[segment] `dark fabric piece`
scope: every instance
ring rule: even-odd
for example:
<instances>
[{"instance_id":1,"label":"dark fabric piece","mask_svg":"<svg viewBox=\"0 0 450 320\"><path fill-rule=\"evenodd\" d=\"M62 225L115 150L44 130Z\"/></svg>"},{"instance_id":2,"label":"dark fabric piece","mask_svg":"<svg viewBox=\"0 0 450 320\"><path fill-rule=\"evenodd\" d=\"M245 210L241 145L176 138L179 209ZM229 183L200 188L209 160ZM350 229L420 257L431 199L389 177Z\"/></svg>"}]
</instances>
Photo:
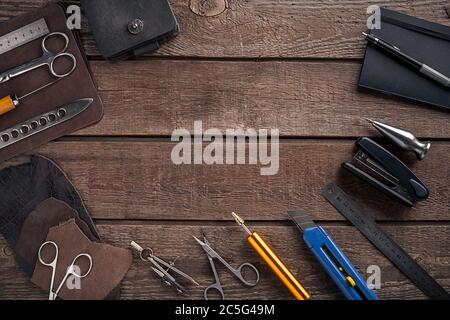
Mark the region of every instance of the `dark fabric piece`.
<instances>
[{"instance_id":1,"label":"dark fabric piece","mask_svg":"<svg viewBox=\"0 0 450 320\"><path fill-rule=\"evenodd\" d=\"M0 172L0 232L5 238L9 246L15 247L21 231L23 223L30 213L43 201L52 197L61 200L77 211L81 220L85 222L94 236L100 241L100 238L91 218L88 213L84 205L80 196L62 170L53 161L41 156L33 156L30 163L7 168ZM33 267L23 261L18 260L19 264L26 272L30 277Z\"/></svg>"},{"instance_id":2,"label":"dark fabric piece","mask_svg":"<svg viewBox=\"0 0 450 320\"><path fill-rule=\"evenodd\" d=\"M100 241L100 238L91 218L84 205L80 196L64 172L53 162L49 159L42 156L31 156L31 162L7 168L0 171L0 232L5 238L8 244L11 248L15 248L18 242L22 228L26 220L33 211L42 202L52 197L61 201L68 205L76 211L80 222L84 224L83 231L92 241ZM20 255L16 253L16 259L19 265L30 279L35 269L35 261L30 263L30 258L24 258ZM120 295L120 284L105 298L108 299L119 299Z\"/></svg>"},{"instance_id":3,"label":"dark fabric piece","mask_svg":"<svg viewBox=\"0 0 450 320\"><path fill-rule=\"evenodd\" d=\"M65 275L67 268L78 254L83 253L89 254L92 258L92 268L89 274L81 280L79 289L69 289L64 285L58 295L58 298L69 300L96 300L103 299L120 283L130 267L132 262L132 255L130 250L114 247L110 245L90 241L83 233L77 225L74 218L64 223L49 229L49 232L46 240L55 242L58 246L59 252L56 270L54 290L58 287ZM38 261L31 281L43 289L48 290L50 284L52 269L43 265ZM52 261L55 255L53 247L43 249L41 254L44 261ZM76 262L82 273L89 269L89 259L81 259Z\"/></svg>"}]
</instances>

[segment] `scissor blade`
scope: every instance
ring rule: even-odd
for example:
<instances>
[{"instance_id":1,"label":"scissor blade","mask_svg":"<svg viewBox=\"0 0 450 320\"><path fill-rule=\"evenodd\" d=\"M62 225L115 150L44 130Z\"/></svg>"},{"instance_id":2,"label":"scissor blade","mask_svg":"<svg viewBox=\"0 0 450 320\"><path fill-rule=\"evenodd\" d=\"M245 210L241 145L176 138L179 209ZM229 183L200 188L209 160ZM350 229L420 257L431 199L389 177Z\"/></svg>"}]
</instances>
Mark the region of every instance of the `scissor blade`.
<instances>
[{"instance_id":1,"label":"scissor blade","mask_svg":"<svg viewBox=\"0 0 450 320\"><path fill-rule=\"evenodd\" d=\"M196 241L200 244L203 249L210 257L214 258L218 256L216 252L206 243L198 239L197 237L193 236Z\"/></svg>"}]
</instances>

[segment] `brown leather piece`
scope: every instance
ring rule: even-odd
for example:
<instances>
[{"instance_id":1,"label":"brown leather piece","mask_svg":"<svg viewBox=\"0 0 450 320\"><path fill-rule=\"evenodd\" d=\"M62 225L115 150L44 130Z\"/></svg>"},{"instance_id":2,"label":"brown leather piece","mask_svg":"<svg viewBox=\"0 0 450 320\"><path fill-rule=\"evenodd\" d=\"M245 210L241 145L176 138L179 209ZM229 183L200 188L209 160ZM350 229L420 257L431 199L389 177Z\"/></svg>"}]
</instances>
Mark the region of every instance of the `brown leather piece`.
<instances>
[{"instance_id":1,"label":"brown leather piece","mask_svg":"<svg viewBox=\"0 0 450 320\"><path fill-rule=\"evenodd\" d=\"M37 256L40 245L45 241L50 228L65 222L70 219L73 219L82 232L92 241L100 241L97 237L93 235L86 223L80 219L77 212L64 202L54 198L50 198L40 203L24 222L15 250L16 254L18 255L27 262L33 265L37 262L38 257Z\"/></svg>"},{"instance_id":2,"label":"brown leather piece","mask_svg":"<svg viewBox=\"0 0 450 320\"><path fill-rule=\"evenodd\" d=\"M447 16L450 18L450 5L446 7Z\"/></svg>"},{"instance_id":3,"label":"brown leather piece","mask_svg":"<svg viewBox=\"0 0 450 320\"><path fill-rule=\"evenodd\" d=\"M94 101L89 108L76 117L64 123L51 128L5 148L0 151L0 162L26 152L57 138L100 121L103 115L103 106L89 71L86 58L76 39L77 35L66 27L66 18L63 8L55 3L46 7L39 9L0 24L0 34L6 34L39 19L44 17L49 28L50 32L64 32L69 38L70 42L67 51L75 56L77 61L77 66L72 74L53 85L23 100L16 109L0 117L0 132L38 115L49 111L81 98L93 98ZM48 68L44 66L14 78L7 82L0 85L0 97L16 94L20 96L54 80ZM27 62L42 55L41 44L43 37L1 55L0 62L0 71L4 71Z\"/></svg>"},{"instance_id":4,"label":"brown leather piece","mask_svg":"<svg viewBox=\"0 0 450 320\"><path fill-rule=\"evenodd\" d=\"M130 267L132 262L132 255L130 250L114 247L110 245L100 243L92 242L85 236L77 225L74 218L62 224L51 228L45 241L54 241L58 246L59 250L59 254L55 278L54 291L58 287L64 277L67 268L78 254L85 253L91 255L93 262L92 270L86 278L81 279L80 289L69 289L65 284L59 293L58 297L67 300L97 300L104 299L121 281ZM31 281L35 284L48 292L50 284L52 269L43 265L38 261ZM52 261L55 253L50 249L42 251L42 258L46 261ZM88 259L81 259L78 263L81 270L87 270L88 263Z\"/></svg>"}]
</instances>

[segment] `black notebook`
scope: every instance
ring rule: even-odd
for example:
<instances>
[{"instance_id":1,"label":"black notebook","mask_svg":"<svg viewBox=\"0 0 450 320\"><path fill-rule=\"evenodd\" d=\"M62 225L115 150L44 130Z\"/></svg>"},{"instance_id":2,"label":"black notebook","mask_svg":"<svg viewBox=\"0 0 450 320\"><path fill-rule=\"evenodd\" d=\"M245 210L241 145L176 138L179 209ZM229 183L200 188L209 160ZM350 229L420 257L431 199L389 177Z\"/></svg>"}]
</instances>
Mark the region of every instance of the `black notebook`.
<instances>
[{"instance_id":1,"label":"black notebook","mask_svg":"<svg viewBox=\"0 0 450 320\"><path fill-rule=\"evenodd\" d=\"M359 88L368 89L444 108L450 109L450 89L443 86L412 69L407 65L377 48L367 45L365 57L359 80ZM450 77L450 27L426 21L386 9L381 9L381 29L373 29L371 33L398 47L406 54Z\"/></svg>"}]
</instances>

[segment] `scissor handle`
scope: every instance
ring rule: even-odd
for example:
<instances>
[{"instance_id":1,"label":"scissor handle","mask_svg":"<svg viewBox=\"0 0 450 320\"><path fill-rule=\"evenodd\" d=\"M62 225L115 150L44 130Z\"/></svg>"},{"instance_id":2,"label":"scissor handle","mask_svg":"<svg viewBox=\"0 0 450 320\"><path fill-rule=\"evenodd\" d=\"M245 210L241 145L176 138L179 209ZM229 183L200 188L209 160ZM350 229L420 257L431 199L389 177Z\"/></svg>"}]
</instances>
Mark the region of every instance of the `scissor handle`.
<instances>
[{"instance_id":1,"label":"scissor handle","mask_svg":"<svg viewBox=\"0 0 450 320\"><path fill-rule=\"evenodd\" d=\"M67 273L72 275L78 278L85 278L91 272L93 265L92 257L88 254L84 253L80 253L82 254L77 255L72 262L67 271ZM87 271L81 274L77 273L74 267L77 266L78 268L78 265L76 263L78 259L82 258L83 256L89 260L89 267Z\"/></svg>"},{"instance_id":2,"label":"scissor handle","mask_svg":"<svg viewBox=\"0 0 450 320\"><path fill-rule=\"evenodd\" d=\"M218 292L220 292L219 293L221 300L224 300L225 298L223 290L220 284L216 283L213 284L205 288L204 292L204 296L205 300L209 300L208 295L209 292L214 290Z\"/></svg>"},{"instance_id":3,"label":"scissor handle","mask_svg":"<svg viewBox=\"0 0 450 320\"><path fill-rule=\"evenodd\" d=\"M65 33L59 32L53 32L44 37L44 38L42 41L42 49L45 55L46 54L51 54L55 56L58 54L65 52L66 52L67 49L69 44L69 38ZM46 44L48 40L49 39L53 37L61 37L64 39L65 43L63 49L57 52L52 52L52 51L48 49Z\"/></svg>"},{"instance_id":4,"label":"scissor handle","mask_svg":"<svg viewBox=\"0 0 450 320\"><path fill-rule=\"evenodd\" d=\"M56 243L52 241L45 241L40 247L38 253L38 258L41 264L42 264L45 266L56 268L56 265L58 257L59 251L58 247ZM44 247L48 246L49 244L55 248L55 255L52 261L50 262L46 262L42 257L41 253Z\"/></svg>"},{"instance_id":5,"label":"scissor handle","mask_svg":"<svg viewBox=\"0 0 450 320\"><path fill-rule=\"evenodd\" d=\"M66 52L69 44L69 37L65 33L59 32L54 32L47 35L42 41L42 48L44 56L49 59L47 62L49 66L50 71L52 75L58 78L63 78L69 75L73 72L77 65L77 61L74 55ZM55 71L54 64L57 60L64 57L66 57L72 60L72 67L67 72L63 73L59 73ZM49 50L46 44L50 37L62 37L65 42L64 48L57 52L53 52Z\"/></svg>"},{"instance_id":6,"label":"scissor handle","mask_svg":"<svg viewBox=\"0 0 450 320\"><path fill-rule=\"evenodd\" d=\"M251 287L255 286L259 283L260 275L258 269L253 265L249 263L242 263L238 268L238 269L233 272L236 277L242 282L246 285ZM257 278L253 281L249 281L245 279L244 274L244 268L248 268L252 270L255 274Z\"/></svg>"}]
</instances>

